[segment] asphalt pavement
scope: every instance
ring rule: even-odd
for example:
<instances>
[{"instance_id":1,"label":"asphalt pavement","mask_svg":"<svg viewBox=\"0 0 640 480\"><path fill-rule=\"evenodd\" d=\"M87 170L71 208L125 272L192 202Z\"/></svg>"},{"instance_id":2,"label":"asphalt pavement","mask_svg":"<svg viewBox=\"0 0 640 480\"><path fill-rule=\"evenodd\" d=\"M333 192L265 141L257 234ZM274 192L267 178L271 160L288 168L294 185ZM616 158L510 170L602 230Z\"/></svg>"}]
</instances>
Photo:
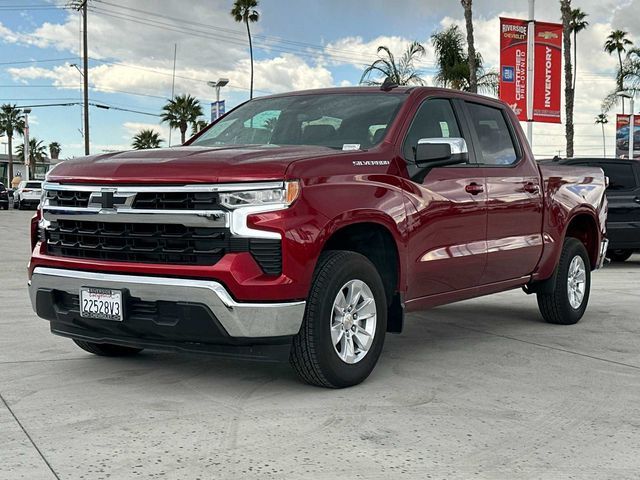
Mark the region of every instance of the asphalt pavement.
<instances>
[{"instance_id":1,"label":"asphalt pavement","mask_svg":"<svg viewBox=\"0 0 640 480\"><path fill-rule=\"evenodd\" d=\"M362 385L344 390L327 390L302 384L288 366L225 360L212 357L148 351L135 358L99 358L83 352L69 340L51 335L46 321L37 318L31 309L26 288L26 268L29 254L28 219L33 212L0 211L0 480L79 479L375 479L638 479L640 473L640 254L623 264L611 265L594 274L591 301L584 319L575 326L550 326L541 320L534 297L517 290L409 315L403 335L388 335L381 360L371 377Z\"/></svg>"}]
</instances>

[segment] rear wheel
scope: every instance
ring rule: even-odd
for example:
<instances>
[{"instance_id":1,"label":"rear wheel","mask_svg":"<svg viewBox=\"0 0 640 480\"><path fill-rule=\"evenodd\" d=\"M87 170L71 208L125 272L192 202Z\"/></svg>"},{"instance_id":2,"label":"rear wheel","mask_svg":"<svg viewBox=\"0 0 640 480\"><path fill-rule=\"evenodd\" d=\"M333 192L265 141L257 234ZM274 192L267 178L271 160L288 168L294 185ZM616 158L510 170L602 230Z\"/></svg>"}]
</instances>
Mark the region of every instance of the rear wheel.
<instances>
[{"instance_id":1,"label":"rear wheel","mask_svg":"<svg viewBox=\"0 0 640 480\"><path fill-rule=\"evenodd\" d=\"M141 352L144 349L121 346L110 344L102 344L77 340L72 340L82 349L88 352L99 356L118 357L135 355Z\"/></svg>"},{"instance_id":2,"label":"rear wheel","mask_svg":"<svg viewBox=\"0 0 640 480\"><path fill-rule=\"evenodd\" d=\"M294 338L289 361L300 377L310 384L332 388L341 388L358 384L367 378L376 364L382 350L386 330L387 316L386 296L382 280L374 265L365 256L349 251L327 251L320 257L309 296L302 326L298 335Z\"/></svg>"},{"instance_id":3,"label":"rear wheel","mask_svg":"<svg viewBox=\"0 0 640 480\"><path fill-rule=\"evenodd\" d=\"M589 257L583 244L575 238L567 238L564 243L559 263L556 268L554 289L550 292L542 291L537 294L539 308L545 320L550 323L556 324L569 325L577 323L583 316L588 303L590 291L590 275L591 271Z\"/></svg>"},{"instance_id":4,"label":"rear wheel","mask_svg":"<svg viewBox=\"0 0 640 480\"><path fill-rule=\"evenodd\" d=\"M615 249L607 251L607 257L611 259L612 261L617 262L624 262L629 259L634 252L633 250L625 249Z\"/></svg>"}]
</instances>

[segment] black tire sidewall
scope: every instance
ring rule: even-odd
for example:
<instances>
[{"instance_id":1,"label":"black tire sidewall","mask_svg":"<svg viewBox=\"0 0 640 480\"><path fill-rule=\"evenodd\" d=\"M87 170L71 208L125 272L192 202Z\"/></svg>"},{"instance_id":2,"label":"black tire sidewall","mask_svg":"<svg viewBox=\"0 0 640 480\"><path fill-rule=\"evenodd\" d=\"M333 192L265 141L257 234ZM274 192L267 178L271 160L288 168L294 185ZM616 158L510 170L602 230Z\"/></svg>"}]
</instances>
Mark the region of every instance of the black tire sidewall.
<instances>
[{"instance_id":1,"label":"black tire sidewall","mask_svg":"<svg viewBox=\"0 0 640 480\"><path fill-rule=\"evenodd\" d=\"M318 276L312 288L317 289L312 296L318 303L314 310L314 314L305 320L315 322L314 329L316 336L313 341L317 347L316 353L318 361L328 382L337 387L350 386L361 382L368 377L377 362L383 347L386 328L387 312L386 297L384 288L381 278L373 264L365 257L359 254L350 252L344 261L333 267L327 276L328 281L316 282L323 277ZM354 364L347 364L340 359L334 349L331 338L330 327L332 315L333 303L340 289L350 280L361 280L371 289L376 303L377 316L376 329L372 346L363 359Z\"/></svg>"},{"instance_id":2,"label":"black tire sidewall","mask_svg":"<svg viewBox=\"0 0 640 480\"><path fill-rule=\"evenodd\" d=\"M580 241L573 239L568 239L564 247L564 251L560 261L558 275L556 281L556 294L559 298L561 308L566 320L566 324L573 324L578 322L582 317L587 308L590 295L591 279L591 275L590 261L586 250L584 246ZM584 262L585 268L585 292L580 307L576 309L572 307L569 300L568 283L569 268L573 260L576 256L580 256Z\"/></svg>"}]
</instances>

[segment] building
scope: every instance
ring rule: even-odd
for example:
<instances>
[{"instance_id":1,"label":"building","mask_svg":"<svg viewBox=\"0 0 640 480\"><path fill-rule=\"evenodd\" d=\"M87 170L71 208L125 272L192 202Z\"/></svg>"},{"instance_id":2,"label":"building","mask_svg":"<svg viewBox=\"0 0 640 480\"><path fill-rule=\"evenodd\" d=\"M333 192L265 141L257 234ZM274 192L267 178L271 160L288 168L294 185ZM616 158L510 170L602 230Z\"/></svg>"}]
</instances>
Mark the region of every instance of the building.
<instances>
[{"instance_id":1,"label":"building","mask_svg":"<svg viewBox=\"0 0 640 480\"><path fill-rule=\"evenodd\" d=\"M9 187L11 179L7 179L8 173L8 167L9 159L8 154L0 153L0 182ZM56 163L61 160L52 161L48 158L44 158L44 162L36 164L35 173L35 179L43 180L52 163ZM25 165L17 160L17 156L14 155L13 168L14 176L18 175L24 178L25 176Z\"/></svg>"}]
</instances>

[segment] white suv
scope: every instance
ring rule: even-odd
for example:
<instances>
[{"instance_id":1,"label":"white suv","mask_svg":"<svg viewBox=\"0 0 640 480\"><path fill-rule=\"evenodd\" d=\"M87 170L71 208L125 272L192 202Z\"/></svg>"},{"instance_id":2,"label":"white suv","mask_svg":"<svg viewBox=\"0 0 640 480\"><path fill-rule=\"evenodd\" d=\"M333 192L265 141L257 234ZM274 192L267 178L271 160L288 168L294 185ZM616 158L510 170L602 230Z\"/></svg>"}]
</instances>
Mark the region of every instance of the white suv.
<instances>
[{"instance_id":1,"label":"white suv","mask_svg":"<svg viewBox=\"0 0 640 480\"><path fill-rule=\"evenodd\" d=\"M14 208L19 209L27 208L32 206L35 207L40 203L42 188L42 181L21 181L14 193Z\"/></svg>"}]
</instances>

